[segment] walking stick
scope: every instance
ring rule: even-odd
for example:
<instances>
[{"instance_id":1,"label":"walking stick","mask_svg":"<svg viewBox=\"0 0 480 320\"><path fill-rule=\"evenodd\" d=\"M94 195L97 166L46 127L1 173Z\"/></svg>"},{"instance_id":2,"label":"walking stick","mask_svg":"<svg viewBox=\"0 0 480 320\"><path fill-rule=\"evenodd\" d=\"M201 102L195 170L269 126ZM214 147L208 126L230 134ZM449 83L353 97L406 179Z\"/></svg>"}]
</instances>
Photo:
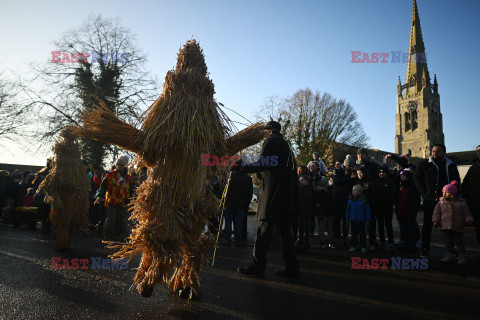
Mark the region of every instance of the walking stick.
<instances>
[{"instance_id":1,"label":"walking stick","mask_svg":"<svg viewBox=\"0 0 480 320\"><path fill-rule=\"evenodd\" d=\"M225 209L226 195L227 195L231 179L232 171L230 171L226 186L223 193L219 208L222 208L219 225L216 238L215 247L213 256L212 267L214 266L215 262L216 253L218 245L218 242L221 230L222 222L224 214Z\"/></svg>"}]
</instances>

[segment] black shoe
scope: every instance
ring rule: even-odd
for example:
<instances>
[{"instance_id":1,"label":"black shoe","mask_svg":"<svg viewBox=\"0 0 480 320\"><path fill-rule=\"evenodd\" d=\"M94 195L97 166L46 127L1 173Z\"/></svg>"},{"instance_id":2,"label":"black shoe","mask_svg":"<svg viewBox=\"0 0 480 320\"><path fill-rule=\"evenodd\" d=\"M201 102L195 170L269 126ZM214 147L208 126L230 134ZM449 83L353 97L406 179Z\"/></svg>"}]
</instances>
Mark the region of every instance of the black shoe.
<instances>
[{"instance_id":1,"label":"black shoe","mask_svg":"<svg viewBox=\"0 0 480 320\"><path fill-rule=\"evenodd\" d=\"M151 297L151 296L153 292L153 287L147 286L146 286L142 289L141 294L141 296L147 298Z\"/></svg>"},{"instance_id":2,"label":"black shoe","mask_svg":"<svg viewBox=\"0 0 480 320\"><path fill-rule=\"evenodd\" d=\"M243 267L238 267L236 271L245 275L254 277L263 278L264 276L264 271L257 270L253 265L252 263L251 265Z\"/></svg>"},{"instance_id":3,"label":"black shoe","mask_svg":"<svg viewBox=\"0 0 480 320\"><path fill-rule=\"evenodd\" d=\"M275 274L279 276L286 277L296 278L300 278L300 273L298 269L290 269L284 268L286 269L280 269L275 271Z\"/></svg>"}]
</instances>

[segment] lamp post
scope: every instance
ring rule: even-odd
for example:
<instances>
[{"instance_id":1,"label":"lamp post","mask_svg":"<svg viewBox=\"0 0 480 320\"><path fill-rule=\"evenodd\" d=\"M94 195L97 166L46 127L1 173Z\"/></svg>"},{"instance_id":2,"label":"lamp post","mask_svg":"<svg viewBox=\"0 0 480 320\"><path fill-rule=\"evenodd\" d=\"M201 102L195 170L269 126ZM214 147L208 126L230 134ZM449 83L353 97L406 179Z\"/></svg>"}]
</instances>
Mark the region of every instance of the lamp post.
<instances>
[{"instance_id":1,"label":"lamp post","mask_svg":"<svg viewBox=\"0 0 480 320\"><path fill-rule=\"evenodd\" d=\"M117 104L119 103L119 100L113 97L107 96L105 96L105 99L109 101L114 102L115 110L115 114L117 117L118 119L118 108ZM118 148L115 144L114 146L114 162L117 159L118 155Z\"/></svg>"}]
</instances>

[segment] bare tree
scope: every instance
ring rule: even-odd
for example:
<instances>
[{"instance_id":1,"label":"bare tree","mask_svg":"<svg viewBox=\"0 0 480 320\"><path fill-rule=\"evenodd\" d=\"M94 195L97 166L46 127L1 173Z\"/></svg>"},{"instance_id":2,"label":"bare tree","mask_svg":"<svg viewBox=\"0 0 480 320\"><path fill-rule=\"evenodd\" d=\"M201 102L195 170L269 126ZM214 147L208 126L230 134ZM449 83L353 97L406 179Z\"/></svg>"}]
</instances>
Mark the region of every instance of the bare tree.
<instances>
[{"instance_id":1,"label":"bare tree","mask_svg":"<svg viewBox=\"0 0 480 320\"><path fill-rule=\"evenodd\" d=\"M0 73L0 146L5 148L5 142L18 140L19 136L26 125L26 118L22 116L27 110L19 105L18 96L18 91L13 81L7 80L4 73Z\"/></svg>"},{"instance_id":2,"label":"bare tree","mask_svg":"<svg viewBox=\"0 0 480 320\"><path fill-rule=\"evenodd\" d=\"M119 19L110 19L97 15L91 15L81 25L66 32L60 40L54 42L54 46L47 63L31 64L35 76L29 81L23 81L21 85L25 99L25 104L41 125L36 127L35 135L41 142L52 142L61 129L67 125L78 124L84 111L94 106L100 99L123 120L135 125L149 105L157 89L156 80L148 77L148 73L144 68L146 57L137 46L135 37L130 30L120 24ZM96 168L101 167L106 154L111 148L103 143L84 139L82 153L89 164Z\"/></svg>"},{"instance_id":3,"label":"bare tree","mask_svg":"<svg viewBox=\"0 0 480 320\"><path fill-rule=\"evenodd\" d=\"M290 97L282 99L275 97L268 97L257 116L266 122L271 119L282 123L282 133L297 155L297 162L302 163L307 163L313 152L317 151L323 159L327 161L327 165L331 165L333 153L339 144L345 144L355 146L367 146L368 138L362 127L352 106L345 99L337 99L328 93L313 92L308 88L299 90Z\"/></svg>"}]
</instances>

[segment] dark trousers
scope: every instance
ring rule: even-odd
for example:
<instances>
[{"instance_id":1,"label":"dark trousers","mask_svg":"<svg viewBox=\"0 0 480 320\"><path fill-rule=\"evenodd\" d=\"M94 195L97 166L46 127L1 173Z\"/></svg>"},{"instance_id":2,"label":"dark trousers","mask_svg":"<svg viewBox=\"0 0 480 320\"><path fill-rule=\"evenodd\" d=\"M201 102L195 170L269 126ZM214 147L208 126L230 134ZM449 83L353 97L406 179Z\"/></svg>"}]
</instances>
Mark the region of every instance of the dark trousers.
<instances>
[{"instance_id":1,"label":"dark trousers","mask_svg":"<svg viewBox=\"0 0 480 320\"><path fill-rule=\"evenodd\" d=\"M356 247L357 243L357 239L359 235L360 237L361 248L366 248L366 237L365 222L351 221L351 236L350 247Z\"/></svg>"},{"instance_id":2,"label":"dark trousers","mask_svg":"<svg viewBox=\"0 0 480 320\"><path fill-rule=\"evenodd\" d=\"M336 217L335 216L333 225L334 233L335 237L339 238L340 237L348 238L348 228L349 227L346 221L345 217Z\"/></svg>"},{"instance_id":3,"label":"dark trousers","mask_svg":"<svg viewBox=\"0 0 480 320\"><path fill-rule=\"evenodd\" d=\"M301 248L302 247L309 247L309 238L310 234L309 229L309 225L310 217L306 215L304 216L300 216L297 221L298 221L299 239Z\"/></svg>"},{"instance_id":4,"label":"dark trousers","mask_svg":"<svg viewBox=\"0 0 480 320\"><path fill-rule=\"evenodd\" d=\"M262 221L261 224L257 230L257 233L253 253L253 265L258 272L264 272L266 268L267 262L266 256L273 238L273 229L276 222L279 231L282 243L283 254L283 258L286 264L286 268L292 270L299 270L299 261L297 260L291 228L291 220L283 218L278 219L276 218L269 218Z\"/></svg>"},{"instance_id":5,"label":"dark trousers","mask_svg":"<svg viewBox=\"0 0 480 320\"><path fill-rule=\"evenodd\" d=\"M298 219L293 219L291 225L293 241L296 242L299 238L299 233L300 221L299 219L301 218L296 218Z\"/></svg>"},{"instance_id":6,"label":"dark trousers","mask_svg":"<svg viewBox=\"0 0 480 320\"><path fill-rule=\"evenodd\" d=\"M394 242L393 229L392 223L393 217L393 212L387 212L389 211L385 212L378 212L377 216L376 217L378 224L379 239L381 243L385 243L385 228L387 232L388 242L390 244Z\"/></svg>"},{"instance_id":7,"label":"dark trousers","mask_svg":"<svg viewBox=\"0 0 480 320\"><path fill-rule=\"evenodd\" d=\"M224 238L228 241L232 240L231 239L232 231L232 222L234 225L234 231L235 241L239 242L243 242L243 223L245 212L244 210L230 207L226 207L224 212L225 218Z\"/></svg>"},{"instance_id":8,"label":"dark trousers","mask_svg":"<svg viewBox=\"0 0 480 320\"><path fill-rule=\"evenodd\" d=\"M422 230L422 249L428 251L430 251L431 236L433 223L432 222L432 218L434 209L438 202L439 201L431 200L424 200L423 205L424 216Z\"/></svg>"},{"instance_id":9,"label":"dark trousers","mask_svg":"<svg viewBox=\"0 0 480 320\"><path fill-rule=\"evenodd\" d=\"M376 241L376 214L374 210L371 210L371 218L369 226L369 231L368 229L369 235L369 245L374 245Z\"/></svg>"},{"instance_id":10,"label":"dark trousers","mask_svg":"<svg viewBox=\"0 0 480 320\"><path fill-rule=\"evenodd\" d=\"M475 218L474 219L474 223L476 234L478 244L480 244L480 216L479 216Z\"/></svg>"},{"instance_id":11,"label":"dark trousers","mask_svg":"<svg viewBox=\"0 0 480 320\"><path fill-rule=\"evenodd\" d=\"M111 207L106 207L107 217L105 220L103 230L103 234L105 238L110 238L115 235L119 235L127 230L126 223L126 208L122 206L109 206Z\"/></svg>"},{"instance_id":12,"label":"dark trousers","mask_svg":"<svg viewBox=\"0 0 480 320\"><path fill-rule=\"evenodd\" d=\"M463 240L463 233L458 232L451 230L442 230L443 235L444 233L445 248L447 253L454 253L454 245L456 245L458 250L459 255L460 254L465 254L465 248Z\"/></svg>"},{"instance_id":13,"label":"dark trousers","mask_svg":"<svg viewBox=\"0 0 480 320\"><path fill-rule=\"evenodd\" d=\"M421 239L421 235L420 228L417 221L416 222L416 218L414 222L415 234L415 241L419 240ZM403 235L401 235L400 239L401 241L405 241L405 238L404 240Z\"/></svg>"},{"instance_id":14,"label":"dark trousers","mask_svg":"<svg viewBox=\"0 0 480 320\"><path fill-rule=\"evenodd\" d=\"M400 227L401 239L404 239L405 242L404 247L407 251L414 251L415 249L415 218L409 217L403 217L397 216L397 219Z\"/></svg>"}]
</instances>

